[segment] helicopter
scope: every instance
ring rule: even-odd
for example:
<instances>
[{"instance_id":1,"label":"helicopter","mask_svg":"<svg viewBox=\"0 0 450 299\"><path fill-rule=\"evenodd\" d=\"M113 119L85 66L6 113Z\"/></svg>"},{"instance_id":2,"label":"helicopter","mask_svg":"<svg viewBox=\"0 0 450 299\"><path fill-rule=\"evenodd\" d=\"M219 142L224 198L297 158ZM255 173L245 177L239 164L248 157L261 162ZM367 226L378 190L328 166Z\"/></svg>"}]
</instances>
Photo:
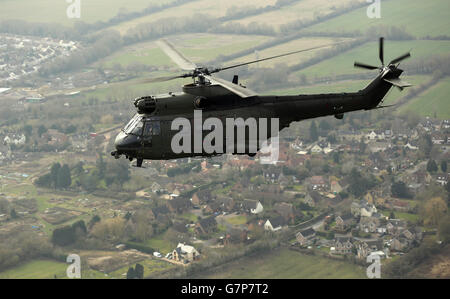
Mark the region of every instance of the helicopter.
<instances>
[{"instance_id":1,"label":"helicopter","mask_svg":"<svg viewBox=\"0 0 450 299\"><path fill-rule=\"evenodd\" d=\"M136 158L136 167L142 167L143 160L165 160L192 157L209 157L225 153L242 154L253 156L261 149L263 142L268 140L284 128L297 121L331 115L338 119L342 119L345 113L361 110L369 110L389 107L393 105L382 105L383 99L393 85L401 90L412 85L399 79L404 70L398 68L400 62L411 56L409 52L394 59L385 66L384 59L384 40L382 36L379 40L379 58L382 66L376 66L355 62L354 67L379 71L378 75L364 88L356 92L345 93L307 94L281 96L271 95L260 95L239 83L239 76L235 74L231 82L211 75L222 71L267 60L330 46L326 45L296 51L219 68L209 68L197 65L178 52L172 44L165 40L157 41L160 48L183 70L188 72L179 75L145 79L144 83L161 82L181 78L192 78L193 82L183 86L181 91L155 96L151 95L136 98L133 103L138 111L116 137L114 145L116 150L110 154L117 159L123 155L131 161ZM229 138L223 134L215 134L213 138L208 138L212 145L218 144L212 152L194 146L202 143L213 131L223 125L204 126L200 121L200 130L196 125L196 116L200 113L202 118L218 120L224 125L228 120L245 119L256 119L258 133L264 132L255 136L250 133L246 122L232 122L231 136L231 148ZM182 138L186 151L174 151L174 138L179 134L178 143ZM179 126L173 126L174 121L184 119L187 127L182 134ZM244 135L244 143L239 151L237 138L241 129ZM277 119L277 125L270 124L265 126L260 125L269 123L269 119ZM256 148L249 145L256 138ZM200 132L200 137L196 140L195 135Z\"/></svg>"}]
</instances>

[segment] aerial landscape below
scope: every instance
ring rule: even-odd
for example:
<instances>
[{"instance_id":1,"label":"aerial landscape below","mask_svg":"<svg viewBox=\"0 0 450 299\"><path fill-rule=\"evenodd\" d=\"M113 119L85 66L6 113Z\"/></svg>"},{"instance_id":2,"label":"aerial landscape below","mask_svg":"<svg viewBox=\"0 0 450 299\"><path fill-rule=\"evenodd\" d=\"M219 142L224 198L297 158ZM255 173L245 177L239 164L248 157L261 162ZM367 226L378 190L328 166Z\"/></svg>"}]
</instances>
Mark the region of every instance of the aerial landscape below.
<instances>
[{"instance_id":1,"label":"aerial landscape below","mask_svg":"<svg viewBox=\"0 0 450 299\"><path fill-rule=\"evenodd\" d=\"M275 294L271 279L450 279L450 23L448 1L392 0L132 0L38 0L2 0L0 14L0 279L175 279L177 294ZM255 285L221 285L221 279L255 279ZM196 284L182 279L197 279Z\"/></svg>"}]
</instances>

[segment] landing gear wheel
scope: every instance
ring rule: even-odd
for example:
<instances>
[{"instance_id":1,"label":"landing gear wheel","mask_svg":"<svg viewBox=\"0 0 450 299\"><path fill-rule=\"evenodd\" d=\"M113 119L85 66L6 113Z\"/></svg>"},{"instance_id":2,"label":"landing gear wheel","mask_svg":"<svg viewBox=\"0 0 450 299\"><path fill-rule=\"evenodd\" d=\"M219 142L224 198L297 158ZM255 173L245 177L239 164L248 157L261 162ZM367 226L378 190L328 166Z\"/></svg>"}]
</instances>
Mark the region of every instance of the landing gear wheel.
<instances>
[{"instance_id":1,"label":"landing gear wheel","mask_svg":"<svg viewBox=\"0 0 450 299\"><path fill-rule=\"evenodd\" d=\"M137 158L137 160L136 164L137 162L136 166L138 167L142 167L143 159L144 158Z\"/></svg>"}]
</instances>

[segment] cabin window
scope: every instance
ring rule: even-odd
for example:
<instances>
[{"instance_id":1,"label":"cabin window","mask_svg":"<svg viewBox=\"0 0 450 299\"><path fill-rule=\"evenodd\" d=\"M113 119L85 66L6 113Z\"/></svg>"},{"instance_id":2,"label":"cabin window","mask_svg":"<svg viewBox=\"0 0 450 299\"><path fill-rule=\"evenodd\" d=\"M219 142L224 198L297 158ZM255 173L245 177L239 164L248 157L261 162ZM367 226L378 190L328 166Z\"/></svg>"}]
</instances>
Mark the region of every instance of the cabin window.
<instances>
[{"instance_id":1,"label":"cabin window","mask_svg":"<svg viewBox=\"0 0 450 299\"><path fill-rule=\"evenodd\" d=\"M145 124L144 131L143 135L147 137L154 135L160 135L161 131L160 126L160 121L147 121Z\"/></svg>"}]
</instances>

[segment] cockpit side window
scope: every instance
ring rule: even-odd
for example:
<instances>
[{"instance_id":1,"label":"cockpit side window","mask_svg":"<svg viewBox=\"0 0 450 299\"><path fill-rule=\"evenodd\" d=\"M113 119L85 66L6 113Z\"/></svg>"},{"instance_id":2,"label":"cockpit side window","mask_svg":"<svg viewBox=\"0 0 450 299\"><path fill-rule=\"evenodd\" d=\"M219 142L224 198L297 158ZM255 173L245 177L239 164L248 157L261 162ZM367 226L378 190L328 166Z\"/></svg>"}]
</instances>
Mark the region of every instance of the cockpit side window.
<instances>
[{"instance_id":1,"label":"cockpit side window","mask_svg":"<svg viewBox=\"0 0 450 299\"><path fill-rule=\"evenodd\" d=\"M152 120L151 121L147 121L145 122L144 131L144 136L160 135L160 121L156 121Z\"/></svg>"}]
</instances>

